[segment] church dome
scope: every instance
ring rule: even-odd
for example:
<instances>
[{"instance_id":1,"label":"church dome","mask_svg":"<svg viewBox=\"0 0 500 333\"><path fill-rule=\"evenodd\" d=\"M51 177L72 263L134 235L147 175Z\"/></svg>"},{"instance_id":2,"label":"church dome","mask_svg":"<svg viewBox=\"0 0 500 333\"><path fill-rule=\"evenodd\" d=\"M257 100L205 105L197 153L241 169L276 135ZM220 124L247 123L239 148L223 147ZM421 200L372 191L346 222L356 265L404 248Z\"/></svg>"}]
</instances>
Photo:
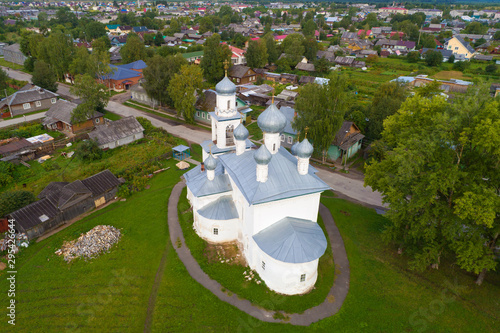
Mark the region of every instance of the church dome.
<instances>
[{"instance_id":1,"label":"church dome","mask_svg":"<svg viewBox=\"0 0 500 333\"><path fill-rule=\"evenodd\" d=\"M268 149L267 149L265 145L262 145L254 154L254 158L257 164L261 165L265 165L269 164L270 160L271 160L272 156Z\"/></svg>"},{"instance_id":2,"label":"church dome","mask_svg":"<svg viewBox=\"0 0 500 333\"><path fill-rule=\"evenodd\" d=\"M280 133L285 128L287 120L284 114L278 109L274 103L273 103L258 117L257 122L258 125L261 130L268 133Z\"/></svg>"},{"instance_id":3,"label":"church dome","mask_svg":"<svg viewBox=\"0 0 500 333\"><path fill-rule=\"evenodd\" d=\"M310 158L314 150L313 146L311 145L307 139L306 137L301 143L297 145L296 149L296 153L298 157L303 158Z\"/></svg>"},{"instance_id":4,"label":"church dome","mask_svg":"<svg viewBox=\"0 0 500 333\"><path fill-rule=\"evenodd\" d=\"M226 76L215 86L217 94L222 95L234 95L236 92L236 85Z\"/></svg>"},{"instance_id":5,"label":"church dome","mask_svg":"<svg viewBox=\"0 0 500 333\"><path fill-rule=\"evenodd\" d=\"M246 140L249 136L249 132L247 128L241 123L236 127L236 128L233 133L236 140L242 140L240 141Z\"/></svg>"},{"instance_id":6,"label":"church dome","mask_svg":"<svg viewBox=\"0 0 500 333\"><path fill-rule=\"evenodd\" d=\"M297 142L296 142L292 145L291 150L292 155L296 156L297 154L297 147L299 144L298 140Z\"/></svg>"},{"instance_id":7,"label":"church dome","mask_svg":"<svg viewBox=\"0 0 500 333\"><path fill-rule=\"evenodd\" d=\"M209 156L205 159L204 163L206 170L215 170L215 169L217 165L217 160L211 155L213 154L209 154Z\"/></svg>"}]
</instances>

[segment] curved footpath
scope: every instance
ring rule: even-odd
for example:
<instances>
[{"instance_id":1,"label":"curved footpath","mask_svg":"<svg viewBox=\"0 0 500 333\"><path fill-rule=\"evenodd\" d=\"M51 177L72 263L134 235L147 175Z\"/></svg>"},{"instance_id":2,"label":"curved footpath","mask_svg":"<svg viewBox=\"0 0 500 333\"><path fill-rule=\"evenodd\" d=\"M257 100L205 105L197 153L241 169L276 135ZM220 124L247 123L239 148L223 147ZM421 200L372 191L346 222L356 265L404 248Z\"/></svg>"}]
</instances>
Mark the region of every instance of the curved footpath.
<instances>
[{"instance_id":1,"label":"curved footpath","mask_svg":"<svg viewBox=\"0 0 500 333\"><path fill-rule=\"evenodd\" d=\"M216 281L212 279L203 271L186 246L181 227L178 218L178 204L181 192L186 185L184 181L180 181L174 187L171 193L168 204L168 223L171 241L172 244L179 257L184 264L192 278L209 290L221 300L230 304L242 311L262 321L278 323L289 323L295 325L307 326L315 322L336 314L342 305L348 293L350 272L349 265L343 241L341 236L328 209L324 205L320 205L319 211L324 222L332 248L336 272L336 279L327 297L323 303L315 307L309 309L300 314L288 314L289 318L287 321L279 320L273 318L274 311L266 310L251 304L248 300L239 299L235 293L230 296L222 291L222 286ZM175 244L179 238L182 244L179 249Z\"/></svg>"}]
</instances>

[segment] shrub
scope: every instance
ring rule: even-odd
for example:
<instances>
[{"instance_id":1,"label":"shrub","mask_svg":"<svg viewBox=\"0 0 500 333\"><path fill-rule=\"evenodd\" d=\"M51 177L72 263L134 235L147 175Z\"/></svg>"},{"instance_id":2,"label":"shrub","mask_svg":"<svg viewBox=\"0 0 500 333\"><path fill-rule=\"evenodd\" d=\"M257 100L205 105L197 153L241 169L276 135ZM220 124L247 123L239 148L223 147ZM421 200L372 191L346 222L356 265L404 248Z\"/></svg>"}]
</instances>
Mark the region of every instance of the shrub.
<instances>
[{"instance_id":1,"label":"shrub","mask_svg":"<svg viewBox=\"0 0 500 333\"><path fill-rule=\"evenodd\" d=\"M154 132L155 128L148 119L147 119L143 117L136 117L137 120L145 130L145 134L150 134L153 130Z\"/></svg>"},{"instance_id":2,"label":"shrub","mask_svg":"<svg viewBox=\"0 0 500 333\"><path fill-rule=\"evenodd\" d=\"M93 161L101 159L102 157L103 152L102 151L99 147L97 141L93 140L85 140L80 143L77 147L75 151L75 156L80 159L84 161Z\"/></svg>"},{"instance_id":3,"label":"shrub","mask_svg":"<svg viewBox=\"0 0 500 333\"><path fill-rule=\"evenodd\" d=\"M497 70L497 68L496 64L490 64L485 67L485 72L490 74L494 74Z\"/></svg>"},{"instance_id":4,"label":"shrub","mask_svg":"<svg viewBox=\"0 0 500 333\"><path fill-rule=\"evenodd\" d=\"M0 194L0 217L4 216L17 210L27 205L36 201L35 195L33 193L26 191L20 190L18 191L8 191Z\"/></svg>"}]
</instances>

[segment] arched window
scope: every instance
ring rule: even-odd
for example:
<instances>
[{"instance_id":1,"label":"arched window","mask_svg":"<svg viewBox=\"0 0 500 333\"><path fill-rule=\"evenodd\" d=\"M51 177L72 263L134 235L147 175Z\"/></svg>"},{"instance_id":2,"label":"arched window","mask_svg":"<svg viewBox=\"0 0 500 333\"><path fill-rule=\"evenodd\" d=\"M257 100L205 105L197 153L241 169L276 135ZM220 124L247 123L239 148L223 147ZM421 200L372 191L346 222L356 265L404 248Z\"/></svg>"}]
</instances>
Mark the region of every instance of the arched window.
<instances>
[{"instance_id":1,"label":"arched window","mask_svg":"<svg viewBox=\"0 0 500 333\"><path fill-rule=\"evenodd\" d=\"M234 144L234 135L233 137L234 126L232 125L228 125L226 129L226 145L229 146Z\"/></svg>"},{"instance_id":2,"label":"arched window","mask_svg":"<svg viewBox=\"0 0 500 333\"><path fill-rule=\"evenodd\" d=\"M273 144L273 152L276 151L276 144Z\"/></svg>"},{"instance_id":3,"label":"arched window","mask_svg":"<svg viewBox=\"0 0 500 333\"><path fill-rule=\"evenodd\" d=\"M227 108L229 111L230 107L230 100L228 100L227 103Z\"/></svg>"}]
</instances>

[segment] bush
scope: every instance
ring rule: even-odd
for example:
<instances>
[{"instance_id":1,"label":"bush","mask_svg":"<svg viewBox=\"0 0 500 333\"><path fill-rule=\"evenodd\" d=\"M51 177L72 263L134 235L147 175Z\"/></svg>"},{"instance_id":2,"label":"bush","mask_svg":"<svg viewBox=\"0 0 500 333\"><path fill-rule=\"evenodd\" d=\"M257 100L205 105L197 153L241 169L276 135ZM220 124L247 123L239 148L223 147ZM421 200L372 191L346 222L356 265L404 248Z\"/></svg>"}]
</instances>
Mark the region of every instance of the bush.
<instances>
[{"instance_id":1,"label":"bush","mask_svg":"<svg viewBox=\"0 0 500 333\"><path fill-rule=\"evenodd\" d=\"M441 64L443 59L443 55L440 52L431 50L426 52L424 57L425 61L428 66L437 66Z\"/></svg>"},{"instance_id":2,"label":"bush","mask_svg":"<svg viewBox=\"0 0 500 333\"><path fill-rule=\"evenodd\" d=\"M418 51L413 51L408 53L406 58L409 63L417 63L420 59L420 52Z\"/></svg>"},{"instance_id":3,"label":"bush","mask_svg":"<svg viewBox=\"0 0 500 333\"><path fill-rule=\"evenodd\" d=\"M145 130L145 134L149 134L155 130L155 128L149 120L143 117L136 117L137 120Z\"/></svg>"},{"instance_id":4,"label":"bush","mask_svg":"<svg viewBox=\"0 0 500 333\"><path fill-rule=\"evenodd\" d=\"M36 197L33 193L26 191L21 190L19 191L8 191L0 194L0 217L4 216L17 210L27 205L36 201Z\"/></svg>"},{"instance_id":5,"label":"bush","mask_svg":"<svg viewBox=\"0 0 500 333\"><path fill-rule=\"evenodd\" d=\"M496 64L490 64L485 67L485 72L489 74L493 74L497 71L497 67Z\"/></svg>"},{"instance_id":6,"label":"bush","mask_svg":"<svg viewBox=\"0 0 500 333\"><path fill-rule=\"evenodd\" d=\"M99 147L97 141L93 140L85 140L87 141L82 141L77 147L75 151L75 156L83 161L93 161L98 160L102 158L103 152Z\"/></svg>"}]
</instances>

